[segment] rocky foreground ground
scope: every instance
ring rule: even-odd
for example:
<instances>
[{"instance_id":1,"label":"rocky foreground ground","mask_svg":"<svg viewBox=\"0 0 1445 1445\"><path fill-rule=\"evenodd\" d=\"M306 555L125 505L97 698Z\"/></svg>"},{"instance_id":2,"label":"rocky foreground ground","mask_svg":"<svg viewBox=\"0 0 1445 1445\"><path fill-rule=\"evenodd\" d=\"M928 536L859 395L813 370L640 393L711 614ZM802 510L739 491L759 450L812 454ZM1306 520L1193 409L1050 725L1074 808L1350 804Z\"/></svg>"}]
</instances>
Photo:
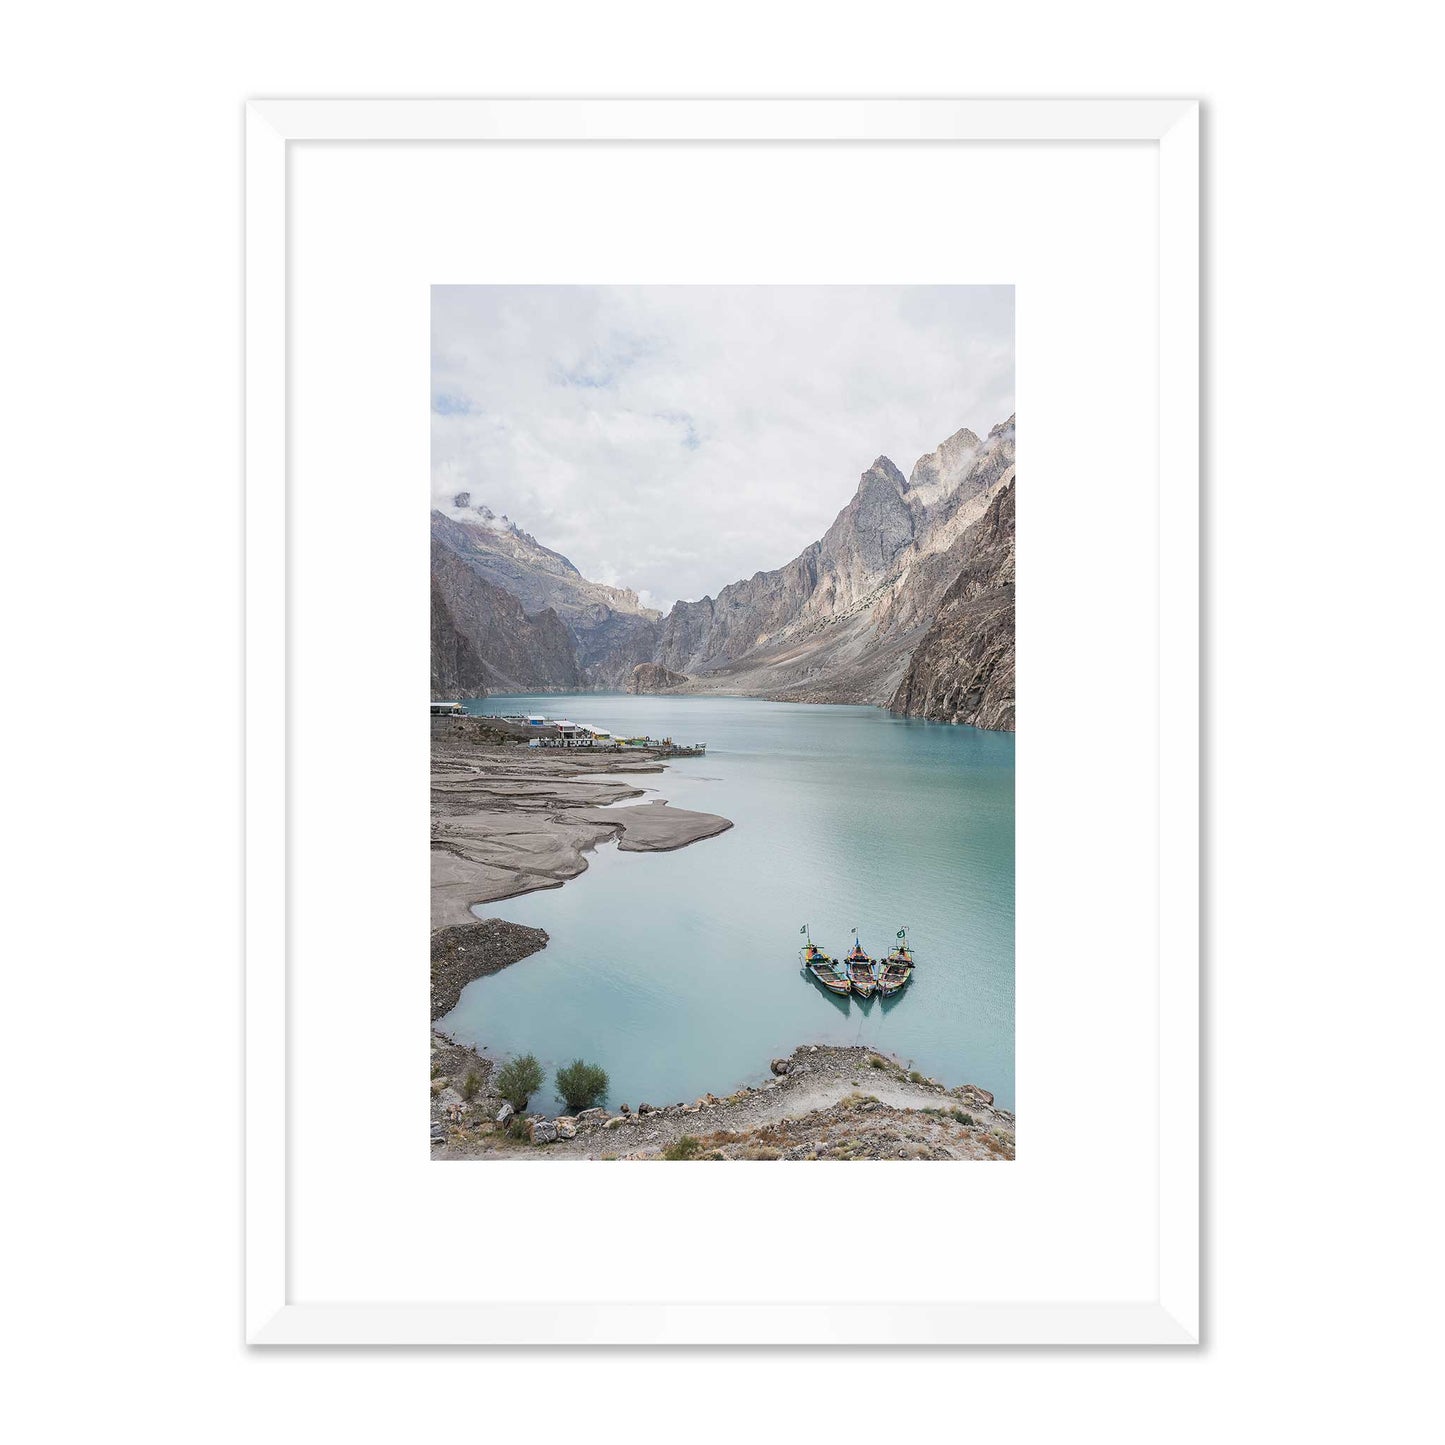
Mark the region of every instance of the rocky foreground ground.
<instances>
[{"instance_id":1,"label":"rocky foreground ground","mask_svg":"<svg viewBox=\"0 0 1445 1445\"><path fill-rule=\"evenodd\" d=\"M1015 1116L994 1106L992 1094L971 1084L948 1089L873 1048L802 1044L789 1058L771 1061L769 1081L721 1097L711 1094L686 1102L595 1108L556 1118L531 1113L519 1119L492 1089L492 1061L434 1031L432 1036L431 1149L433 1159L823 1160L906 1159L951 1160L1005 1160L1015 1158Z\"/></svg>"}]
</instances>

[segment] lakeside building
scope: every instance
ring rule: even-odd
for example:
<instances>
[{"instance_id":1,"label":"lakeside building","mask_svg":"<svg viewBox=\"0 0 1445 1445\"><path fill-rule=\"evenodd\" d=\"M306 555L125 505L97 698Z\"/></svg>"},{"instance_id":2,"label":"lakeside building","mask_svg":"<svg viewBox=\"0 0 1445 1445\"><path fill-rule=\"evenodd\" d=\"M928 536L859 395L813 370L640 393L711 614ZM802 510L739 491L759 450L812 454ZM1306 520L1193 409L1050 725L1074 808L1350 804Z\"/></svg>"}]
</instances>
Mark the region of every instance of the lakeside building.
<instances>
[{"instance_id":1,"label":"lakeside building","mask_svg":"<svg viewBox=\"0 0 1445 1445\"><path fill-rule=\"evenodd\" d=\"M449 716L464 716L464 708L460 702L448 701L432 701L430 705L430 712L432 717Z\"/></svg>"}]
</instances>

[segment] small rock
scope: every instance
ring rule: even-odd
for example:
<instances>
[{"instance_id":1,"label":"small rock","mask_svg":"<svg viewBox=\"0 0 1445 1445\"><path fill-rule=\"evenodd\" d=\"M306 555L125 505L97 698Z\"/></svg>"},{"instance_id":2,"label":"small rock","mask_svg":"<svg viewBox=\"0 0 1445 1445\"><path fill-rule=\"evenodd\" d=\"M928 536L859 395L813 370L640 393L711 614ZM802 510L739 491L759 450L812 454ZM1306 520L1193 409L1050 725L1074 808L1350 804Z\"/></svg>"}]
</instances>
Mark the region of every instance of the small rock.
<instances>
[{"instance_id":1,"label":"small rock","mask_svg":"<svg viewBox=\"0 0 1445 1445\"><path fill-rule=\"evenodd\" d=\"M631 1110L629 1104L623 1103L620 1107L620 1113L624 1116L631 1116Z\"/></svg>"},{"instance_id":2,"label":"small rock","mask_svg":"<svg viewBox=\"0 0 1445 1445\"><path fill-rule=\"evenodd\" d=\"M601 1126L605 1130L614 1130L620 1127L624 1121L620 1116L610 1118Z\"/></svg>"},{"instance_id":3,"label":"small rock","mask_svg":"<svg viewBox=\"0 0 1445 1445\"><path fill-rule=\"evenodd\" d=\"M512 1105L508 1102L504 1102L496 1116L495 1122L499 1125L505 1125L511 1120L515 1112Z\"/></svg>"}]
</instances>

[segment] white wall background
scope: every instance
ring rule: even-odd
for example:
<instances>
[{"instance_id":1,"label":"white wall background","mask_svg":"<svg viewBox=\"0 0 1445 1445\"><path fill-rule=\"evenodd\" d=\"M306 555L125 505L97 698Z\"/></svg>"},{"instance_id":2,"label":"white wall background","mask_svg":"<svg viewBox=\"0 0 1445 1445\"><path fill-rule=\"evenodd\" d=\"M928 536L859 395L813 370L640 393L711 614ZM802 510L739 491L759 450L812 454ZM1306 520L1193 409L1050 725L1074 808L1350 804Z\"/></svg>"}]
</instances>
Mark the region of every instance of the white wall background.
<instances>
[{"instance_id":1,"label":"white wall background","mask_svg":"<svg viewBox=\"0 0 1445 1445\"><path fill-rule=\"evenodd\" d=\"M1382 2L1363 12L1286 5L834 4L283 4L28 7L8 22L0 96L6 115L4 528L0 564L15 735L5 753L9 939L4 1048L10 1261L6 1268L8 1411L29 1414L19 1438L104 1438L128 1422L151 1439L393 1440L439 1429L499 1439L802 1437L1215 1440L1221 1435L1406 1438L1420 1430L1439 1275L1434 1077L1440 994L1437 571L1441 300L1435 56L1418 6ZM239 1343L239 803L241 102L249 95L571 94L1196 95L1206 101L1208 578L1207 1345L1197 1352L926 1352L875 1364L771 1352L651 1357L389 1353L248 1354ZM504 1223L458 1219L458 1238L484 1246ZM183 722L155 704L181 692L209 710ZM1099 418L1110 445L1128 445L1129 417Z\"/></svg>"}]
</instances>

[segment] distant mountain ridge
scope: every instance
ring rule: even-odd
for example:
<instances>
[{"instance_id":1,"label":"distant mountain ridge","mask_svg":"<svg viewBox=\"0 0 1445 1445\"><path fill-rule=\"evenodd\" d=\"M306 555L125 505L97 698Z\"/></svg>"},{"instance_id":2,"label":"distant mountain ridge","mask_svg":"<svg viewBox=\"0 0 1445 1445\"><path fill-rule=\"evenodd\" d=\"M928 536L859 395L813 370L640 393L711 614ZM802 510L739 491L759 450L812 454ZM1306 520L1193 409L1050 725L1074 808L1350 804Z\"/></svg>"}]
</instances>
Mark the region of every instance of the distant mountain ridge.
<instances>
[{"instance_id":1,"label":"distant mountain ridge","mask_svg":"<svg viewBox=\"0 0 1445 1445\"><path fill-rule=\"evenodd\" d=\"M668 669L690 675L689 690L818 702L890 703L903 679L913 650L933 621L940 600L958 574L968 531L1014 477L1015 421L1012 416L981 439L965 428L917 461L908 480L887 457L879 457L860 477L857 490L823 536L783 567L728 585L714 598L678 604L662 623L656 659Z\"/></svg>"},{"instance_id":2,"label":"distant mountain ridge","mask_svg":"<svg viewBox=\"0 0 1445 1445\"><path fill-rule=\"evenodd\" d=\"M637 663L652 660L660 613L642 606L635 592L587 580L565 556L550 549L504 517L498 518L484 505L472 507L470 493L458 493L450 513L434 508L431 517L435 584L438 549L453 558L473 576L511 595L532 618L551 610L571 640L574 680L569 686L621 687ZM559 673L550 635L536 660L534 687L562 686L541 681ZM448 602L450 585L461 574L448 565L443 586L443 603ZM511 659L525 670L525 659Z\"/></svg>"},{"instance_id":3,"label":"distant mountain ridge","mask_svg":"<svg viewBox=\"0 0 1445 1445\"><path fill-rule=\"evenodd\" d=\"M448 691L585 687L735 694L794 701L874 703L906 714L1013 728L1013 495L1015 476L1015 418L1011 416L983 437L961 428L915 462L907 479L887 456L875 458L824 535L783 566L730 584L713 597L678 602L665 617L642 606L634 592L588 581L568 559L460 492L449 510L433 510L433 687L440 676L455 679ZM477 584L501 591L521 605L506 646L498 630L505 608Z\"/></svg>"}]
</instances>

